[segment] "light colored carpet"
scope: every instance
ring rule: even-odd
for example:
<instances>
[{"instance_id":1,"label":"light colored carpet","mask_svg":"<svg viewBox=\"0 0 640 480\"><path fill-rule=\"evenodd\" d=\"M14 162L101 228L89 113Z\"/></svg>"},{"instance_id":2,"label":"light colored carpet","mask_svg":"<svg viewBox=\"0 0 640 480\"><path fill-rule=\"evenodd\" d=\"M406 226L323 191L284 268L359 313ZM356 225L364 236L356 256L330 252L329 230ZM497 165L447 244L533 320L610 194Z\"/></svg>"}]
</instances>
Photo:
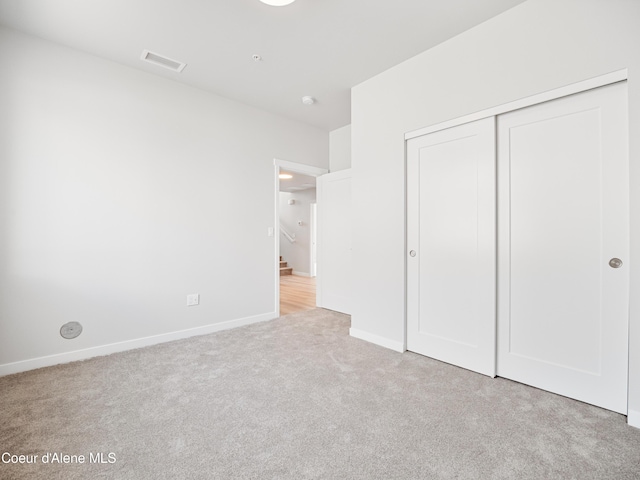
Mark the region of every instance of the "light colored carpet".
<instances>
[{"instance_id":1,"label":"light colored carpet","mask_svg":"<svg viewBox=\"0 0 640 480\"><path fill-rule=\"evenodd\" d=\"M491 379L408 352L400 354L348 337L349 317L320 309L288 315L277 320L185 340L0 378L0 453L40 455L37 465L0 464L0 478L5 479L352 479L640 479L640 431L626 425L624 416L502 379ZM85 464L42 464L40 456L51 453L87 456ZM89 453L115 453L116 463L89 464Z\"/></svg>"}]
</instances>

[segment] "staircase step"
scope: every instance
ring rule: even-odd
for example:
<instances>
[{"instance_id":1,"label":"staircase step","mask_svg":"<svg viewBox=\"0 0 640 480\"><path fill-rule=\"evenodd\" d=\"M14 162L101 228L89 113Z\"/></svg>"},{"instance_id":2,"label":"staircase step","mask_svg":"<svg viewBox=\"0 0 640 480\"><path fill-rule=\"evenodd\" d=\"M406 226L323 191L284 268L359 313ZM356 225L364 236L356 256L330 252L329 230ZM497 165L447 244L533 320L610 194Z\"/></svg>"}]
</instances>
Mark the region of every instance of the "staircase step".
<instances>
[{"instance_id":1,"label":"staircase step","mask_svg":"<svg viewBox=\"0 0 640 480\"><path fill-rule=\"evenodd\" d=\"M280 270L280 274L281 276L286 275L292 275L292 267L281 267Z\"/></svg>"},{"instance_id":2,"label":"staircase step","mask_svg":"<svg viewBox=\"0 0 640 480\"><path fill-rule=\"evenodd\" d=\"M287 262L282 259L282 256L279 257L280 263L280 275L292 275L292 267L287 267Z\"/></svg>"}]
</instances>

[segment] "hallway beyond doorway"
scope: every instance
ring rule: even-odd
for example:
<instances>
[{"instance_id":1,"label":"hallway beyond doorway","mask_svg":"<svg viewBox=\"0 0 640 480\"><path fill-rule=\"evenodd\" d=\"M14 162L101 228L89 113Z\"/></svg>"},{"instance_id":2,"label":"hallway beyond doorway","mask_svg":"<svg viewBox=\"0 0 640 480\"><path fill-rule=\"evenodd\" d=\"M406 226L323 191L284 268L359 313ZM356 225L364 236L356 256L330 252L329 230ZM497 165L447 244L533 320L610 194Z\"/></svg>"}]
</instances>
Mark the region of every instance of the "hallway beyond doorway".
<instances>
[{"instance_id":1,"label":"hallway beyond doorway","mask_svg":"<svg viewBox=\"0 0 640 480\"><path fill-rule=\"evenodd\" d=\"M280 316L299 311L312 309L316 307L316 281L315 277L307 277L296 275L284 275L280 277Z\"/></svg>"}]
</instances>

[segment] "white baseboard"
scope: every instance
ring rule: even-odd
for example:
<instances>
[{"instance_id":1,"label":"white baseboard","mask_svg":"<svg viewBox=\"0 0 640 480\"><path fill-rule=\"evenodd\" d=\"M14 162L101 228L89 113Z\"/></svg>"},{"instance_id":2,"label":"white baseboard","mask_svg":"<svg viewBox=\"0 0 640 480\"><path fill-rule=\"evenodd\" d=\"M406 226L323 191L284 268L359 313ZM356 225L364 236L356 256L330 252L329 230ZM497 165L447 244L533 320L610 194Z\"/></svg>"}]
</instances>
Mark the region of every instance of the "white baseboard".
<instances>
[{"instance_id":1,"label":"white baseboard","mask_svg":"<svg viewBox=\"0 0 640 480\"><path fill-rule=\"evenodd\" d=\"M390 340L386 338L360 330L352 328L349 329L350 336L387 348L401 353L405 351L406 349L403 343Z\"/></svg>"},{"instance_id":2,"label":"white baseboard","mask_svg":"<svg viewBox=\"0 0 640 480\"><path fill-rule=\"evenodd\" d=\"M640 429L640 411L628 410L627 421L628 425Z\"/></svg>"},{"instance_id":3,"label":"white baseboard","mask_svg":"<svg viewBox=\"0 0 640 480\"><path fill-rule=\"evenodd\" d=\"M270 313L257 315L194 328L114 343L90 348L46 356L0 365L0 376L7 375L59 364L88 359L94 357L106 355L191 337L208 334L260 322L271 320L278 317L274 311Z\"/></svg>"},{"instance_id":4,"label":"white baseboard","mask_svg":"<svg viewBox=\"0 0 640 480\"><path fill-rule=\"evenodd\" d=\"M306 272L294 271L292 271L293 276L294 275L306 277L310 277L311 276L310 273Z\"/></svg>"}]
</instances>

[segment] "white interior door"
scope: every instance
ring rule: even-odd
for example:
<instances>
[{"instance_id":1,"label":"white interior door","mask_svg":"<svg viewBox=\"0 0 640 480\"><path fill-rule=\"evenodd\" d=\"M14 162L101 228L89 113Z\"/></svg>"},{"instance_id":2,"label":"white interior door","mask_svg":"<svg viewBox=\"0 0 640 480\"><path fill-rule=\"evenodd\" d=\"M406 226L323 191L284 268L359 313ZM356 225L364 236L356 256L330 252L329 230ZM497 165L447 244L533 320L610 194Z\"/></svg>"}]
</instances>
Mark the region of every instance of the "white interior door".
<instances>
[{"instance_id":1,"label":"white interior door","mask_svg":"<svg viewBox=\"0 0 640 480\"><path fill-rule=\"evenodd\" d=\"M310 248L310 277L316 277L317 267L317 203L311 203L310 208L310 239L311 243Z\"/></svg>"},{"instance_id":2,"label":"white interior door","mask_svg":"<svg viewBox=\"0 0 640 480\"><path fill-rule=\"evenodd\" d=\"M407 142L408 240L407 272L408 276L407 321L407 348L412 351L491 376L495 376L495 343L496 313L495 309L496 263L495 119L492 117L411 139Z\"/></svg>"},{"instance_id":3,"label":"white interior door","mask_svg":"<svg viewBox=\"0 0 640 480\"><path fill-rule=\"evenodd\" d=\"M351 314L351 173L349 169L323 175L317 178L317 194L318 198L317 215L318 234L317 239L317 277L316 281L317 291L316 298L317 306L344 313Z\"/></svg>"},{"instance_id":4,"label":"white interior door","mask_svg":"<svg viewBox=\"0 0 640 480\"><path fill-rule=\"evenodd\" d=\"M619 83L505 114L498 118L499 200L498 375L625 414L627 410L628 316L629 292L629 194L626 83ZM622 260L618 269L609 265L613 257Z\"/></svg>"}]
</instances>

